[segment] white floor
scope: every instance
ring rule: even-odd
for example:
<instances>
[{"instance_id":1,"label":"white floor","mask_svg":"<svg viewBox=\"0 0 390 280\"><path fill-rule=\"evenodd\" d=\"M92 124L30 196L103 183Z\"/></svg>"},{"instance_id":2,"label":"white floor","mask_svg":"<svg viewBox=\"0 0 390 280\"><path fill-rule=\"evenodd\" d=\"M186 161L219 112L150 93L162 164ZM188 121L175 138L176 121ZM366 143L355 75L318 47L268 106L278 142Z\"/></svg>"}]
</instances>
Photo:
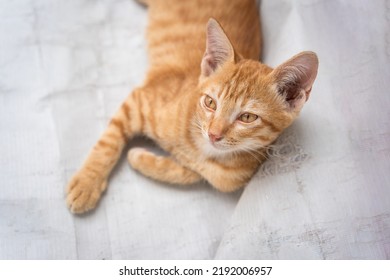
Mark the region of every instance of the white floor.
<instances>
[{"instance_id":1,"label":"white floor","mask_svg":"<svg viewBox=\"0 0 390 280\"><path fill-rule=\"evenodd\" d=\"M244 191L233 194L220 194L204 184L182 189L160 184L138 175L122 160L113 174L109 188L96 211L80 217L71 215L65 207L64 188L69 177L80 165L112 114L131 89L142 81L147 67L144 32L147 21L145 9L131 0L99 1L75 0L61 1L39 0L0 0L0 259L7 259L233 259L390 259L390 1L268 0L261 1L264 36L264 61L273 67L302 50L315 50L320 58L320 70L311 97L300 118L281 138L273 156L261 169Z\"/></svg>"}]
</instances>

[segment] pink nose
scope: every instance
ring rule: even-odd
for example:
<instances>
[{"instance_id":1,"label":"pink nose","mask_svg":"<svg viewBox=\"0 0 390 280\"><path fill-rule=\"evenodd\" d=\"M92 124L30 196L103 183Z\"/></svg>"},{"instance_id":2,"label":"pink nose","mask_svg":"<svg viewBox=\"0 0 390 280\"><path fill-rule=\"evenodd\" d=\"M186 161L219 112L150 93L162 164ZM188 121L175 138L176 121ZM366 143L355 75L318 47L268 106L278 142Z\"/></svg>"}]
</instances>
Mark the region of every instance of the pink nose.
<instances>
[{"instance_id":1,"label":"pink nose","mask_svg":"<svg viewBox=\"0 0 390 280\"><path fill-rule=\"evenodd\" d=\"M214 143L220 141L223 137L220 135L215 135L209 132L209 133L208 135L212 143Z\"/></svg>"}]
</instances>

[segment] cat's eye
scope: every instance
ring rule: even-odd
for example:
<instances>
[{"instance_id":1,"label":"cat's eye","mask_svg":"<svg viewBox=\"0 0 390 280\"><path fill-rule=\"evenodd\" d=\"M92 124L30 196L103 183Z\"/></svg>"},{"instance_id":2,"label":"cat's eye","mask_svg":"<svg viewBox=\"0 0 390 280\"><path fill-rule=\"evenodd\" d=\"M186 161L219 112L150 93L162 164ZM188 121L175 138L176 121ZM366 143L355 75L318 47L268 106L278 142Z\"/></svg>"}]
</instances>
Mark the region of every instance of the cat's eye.
<instances>
[{"instance_id":1,"label":"cat's eye","mask_svg":"<svg viewBox=\"0 0 390 280\"><path fill-rule=\"evenodd\" d=\"M216 102L211 97L206 95L206 97L204 99L204 103L206 107L212 110L216 110Z\"/></svg>"},{"instance_id":2,"label":"cat's eye","mask_svg":"<svg viewBox=\"0 0 390 280\"><path fill-rule=\"evenodd\" d=\"M256 120L257 118L258 120L258 116L254 114L250 113L242 113L244 114L240 115L238 119L243 122L246 123L250 123Z\"/></svg>"}]
</instances>

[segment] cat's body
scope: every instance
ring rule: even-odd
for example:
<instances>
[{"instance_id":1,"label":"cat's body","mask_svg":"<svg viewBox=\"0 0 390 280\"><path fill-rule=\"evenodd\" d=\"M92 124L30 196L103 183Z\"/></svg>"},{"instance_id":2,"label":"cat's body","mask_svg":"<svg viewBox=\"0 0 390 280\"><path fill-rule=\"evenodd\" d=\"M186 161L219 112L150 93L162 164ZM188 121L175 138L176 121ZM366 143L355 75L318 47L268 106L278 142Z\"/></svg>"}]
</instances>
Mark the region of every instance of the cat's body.
<instances>
[{"instance_id":1,"label":"cat's body","mask_svg":"<svg viewBox=\"0 0 390 280\"><path fill-rule=\"evenodd\" d=\"M262 151L295 119L307 98L316 75L318 63L315 54L307 52L300 54L274 70L258 62L261 44L258 11L254 0L194 0L190 1L170 0L145 0L149 6L149 25L147 35L149 46L149 70L144 84L132 92L122 105L91 152L83 166L69 183L67 202L72 212L80 213L94 208L106 186L108 177L128 140L137 135L145 135L153 140L172 156L168 157L157 156L143 149L134 148L129 151L128 159L132 167L145 175L158 180L181 185L190 184L204 179L220 191L233 191L245 185L263 160Z\"/></svg>"}]
</instances>

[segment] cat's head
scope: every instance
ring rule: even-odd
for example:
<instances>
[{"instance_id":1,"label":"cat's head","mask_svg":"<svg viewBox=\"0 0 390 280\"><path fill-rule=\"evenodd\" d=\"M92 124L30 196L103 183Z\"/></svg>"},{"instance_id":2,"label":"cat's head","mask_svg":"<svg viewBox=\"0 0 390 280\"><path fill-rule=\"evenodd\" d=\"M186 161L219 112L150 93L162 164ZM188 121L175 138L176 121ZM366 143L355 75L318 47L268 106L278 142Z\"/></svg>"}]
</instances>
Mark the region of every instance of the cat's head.
<instances>
[{"instance_id":1,"label":"cat's head","mask_svg":"<svg viewBox=\"0 0 390 280\"><path fill-rule=\"evenodd\" d=\"M274 69L267 66L257 61L244 59L236 52L226 34L216 20L210 19L207 28L206 50L201 65L201 75L199 81L199 91L200 95L196 115L196 124L202 133L201 147L206 154L214 156L243 151L254 151L271 143L278 137L283 130L289 126L298 115L309 96L312 86L317 74L318 62L316 54L312 52L302 52Z\"/></svg>"}]
</instances>

